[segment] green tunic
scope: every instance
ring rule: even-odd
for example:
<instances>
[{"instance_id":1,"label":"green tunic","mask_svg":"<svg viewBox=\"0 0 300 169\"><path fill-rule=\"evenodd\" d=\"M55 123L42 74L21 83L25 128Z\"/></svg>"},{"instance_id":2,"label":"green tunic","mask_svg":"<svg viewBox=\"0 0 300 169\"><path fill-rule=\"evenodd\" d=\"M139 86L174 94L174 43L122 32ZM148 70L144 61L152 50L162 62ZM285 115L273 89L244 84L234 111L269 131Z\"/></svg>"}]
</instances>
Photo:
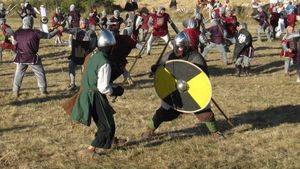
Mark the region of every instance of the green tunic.
<instances>
[{"instance_id":1,"label":"green tunic","mask_svg":"<svg viewBox=\"0 0 300 169\"><path fill-rule=\"evenodd\" d=\"M95 106L94 104L96 103L101 105L102 113L110 111L113 115L113 111L105 95L101 94L97 88L98 74L98 70L105 64L109 63L107 59L106 58L104 53L98 50L94 53L93 53L87 63L86 69L82 79L81 86L81 90L79 95L72 110L71 116L72 120L73 120L88 126L91 124L91 117L92 111L95 111ZM99 100L95 101L95 96L98 95Z\"/></svg>"}]
</instances>

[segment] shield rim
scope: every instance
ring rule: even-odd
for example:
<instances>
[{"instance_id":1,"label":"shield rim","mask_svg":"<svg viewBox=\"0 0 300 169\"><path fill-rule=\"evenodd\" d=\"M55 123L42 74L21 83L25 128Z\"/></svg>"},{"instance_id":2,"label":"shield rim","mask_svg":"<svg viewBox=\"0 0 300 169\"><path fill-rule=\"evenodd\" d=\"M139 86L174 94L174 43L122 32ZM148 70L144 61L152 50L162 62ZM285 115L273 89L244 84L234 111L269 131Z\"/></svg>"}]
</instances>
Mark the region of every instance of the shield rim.
<instances>
[{"instance_id":1,"label":"shield rim","mask_svg":"<svg viewBox=\"0 0 300 169\"><path fill-rule=\"evenodd\" d=\"M211 102L212 98L212 85L210 80L207 74L200 68L194 64L188 61L180 59L172 59L174 60L169 60L167 61L162 65L160 67L166 64L173 62L182 62L190 65L194 67L205 74L205 75L208 79L211 91L210 90L211 95L210 96L210 100L202 109L198 109L193 111L189 111L177 109L165 102L166 104L175 110L179 112L189 114L193 114L200 111L204 110L208 107ZM158 95L158 94L155 83L156 81L156 76L154 76L154 86L156 94ZM163 99L158 96L161 100L163 102L164 102Z\"/></svg>"}]
</instances>

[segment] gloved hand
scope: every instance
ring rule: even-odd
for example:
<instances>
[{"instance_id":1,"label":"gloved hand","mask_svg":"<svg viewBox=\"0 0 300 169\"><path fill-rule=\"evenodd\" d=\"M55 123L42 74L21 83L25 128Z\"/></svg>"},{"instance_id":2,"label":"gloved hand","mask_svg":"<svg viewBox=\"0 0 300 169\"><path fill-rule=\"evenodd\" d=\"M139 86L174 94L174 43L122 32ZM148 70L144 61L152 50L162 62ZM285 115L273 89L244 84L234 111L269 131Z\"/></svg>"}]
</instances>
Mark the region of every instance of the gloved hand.
<instances>
[{"instance_id":1,"label":"gloved hand","mask_svg":"<svg viewBox=\"0 0 300 169\"><path fill-rule=\"evenodd\" d=\"M112 96L122 96L124 92L124 88L120 86L116 86L118 87L113 87L113 91L111 95Z\"/></svg>"}]
</instances>

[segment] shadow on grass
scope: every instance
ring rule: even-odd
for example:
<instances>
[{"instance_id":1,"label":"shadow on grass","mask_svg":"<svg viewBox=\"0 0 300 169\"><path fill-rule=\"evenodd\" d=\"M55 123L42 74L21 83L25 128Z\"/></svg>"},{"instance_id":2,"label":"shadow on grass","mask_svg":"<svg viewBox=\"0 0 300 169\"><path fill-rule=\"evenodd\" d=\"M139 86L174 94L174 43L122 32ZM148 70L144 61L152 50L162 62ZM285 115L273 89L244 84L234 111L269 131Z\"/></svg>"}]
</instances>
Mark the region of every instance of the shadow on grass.
<instances>
[{"instance_id":1,"label":"shadow on grass","mask_svg":"<svg viewBox=\"0 0 300 169\"><path fill-rule=\"evenodd\" d=\"M255 51L265 50L274 49L279 49L277 50L282 49L282 47L278 47L266 46L260 46L258 47L257 48L256 46ZM278 52L278 54L279 54L279 53Z\"/></svg>"},{"instance_id":2,"label":"shadow on grass","mask_svg":"<svg viewBox=\"0 0 300 169\"><path fill-rule=\"evenodd\" d=\"M59 59L66 58L70 55L70 52L66 50L63 51L50 53L48 53L40 56L45 60L55 60Z\"/></svg>"},{"instance_id":3,"label":"shadow on grass","mask_svg":"<svg viewBox=\"0 0 300 169\"><path fill-rule=\"evenodd\" d=\"M23 91L28 91L37 90L35 91L39 90L38 86L34 87L25 87L20 89ZM4 89L0 89L0 92L12 92L12 89L11 88L8 88ZM48 85L47 88L49 88L47 89L56 87L59 85Z\"/></svg>"},{"instance_id":4,"label":"shadow on grass","mask_svg":"<svg viewBox=\"0 0 300 169\"><path fill-rule=\"evenodd\" d=\"M55 96L40 97L24 100L16 100L9 103L9 105L15 106L19 106L28 104L37 103L42 103L50 101L59 100L66 99L64 98L69 98L75 94L73 93L60 93L62 94L54 95Z\"/></svg>"},{"instance_id":5,"label":"shadow on grass","mask_svg":"<svg viewBox=\"0 0 300 169\"><path fill-rule=\"evenodd\" d=\"M231 67L220 67L213 65L211 66L209 66L209 75L212 76L216 76L214 77L219 76L230 75L234 75L235 73L235 68Z\"/></svg>"},{"instance_id":6,"label":"shadow on grass","mask_svg":"<svg viewBox=\"0 0 300 169\"><path fill-rule=\"evenodd\" d=\"M29 128L37 127L37 125L25 125L23 126L16 126L9 128L0 128L0 133L8 132L12 131L16 131Z\"/></svg>"},{"instance_id":7,"label":"shadow on grass","mask_svg":"<svg viewBox=\"0 0 300 169\"><path fill-rule=\"evenodd\" d=\"M270 53L266 54L256 54L255 53L254 58L266 57L269 57L278 56L279 58L280 54L279 52L274 52L276 53L272 53L268 54Z\"/></svg>"},{"instance_id":8,"label":"shadow on grass","mask_svg":"<svg viewBox=\"0 0 300 169\"><path fill-rule=\"evenodd\" d=\"M264 129L278 126L282 124L289 123L295 124L300 122L300 105L284 105L277 107L271 107L267 109L263 110L251 111L235 116L231 120L235 127L246 124L250 124L251 126L250 128L240 131L241 133L247 131L251 130ZM148 139L134 140L129 142L124 146L118 149L129 149L143 144L146 147L158 146L166 142L182 140L190 138L196 136L202 136L209 135L208 131L202 124L195 127L188 128L167 132L158 133L153 137ZM230 128L225 120L216 121L222 133L223 132L231 129Z\"/></svg>"},{"instance_id":9,"label":"shadow on grass","mask_svg":"<svg viewBox=\"0 0 300 169\"><path fill-rule=\"evenodd\" d=\"M269 74L274 73L278 71L282 70L283 62L281 61L276 61L260 66L255 67L257 68L252 69L252 73L259 74L263 73L264 74Z\"/></svg>"}]
</instances>

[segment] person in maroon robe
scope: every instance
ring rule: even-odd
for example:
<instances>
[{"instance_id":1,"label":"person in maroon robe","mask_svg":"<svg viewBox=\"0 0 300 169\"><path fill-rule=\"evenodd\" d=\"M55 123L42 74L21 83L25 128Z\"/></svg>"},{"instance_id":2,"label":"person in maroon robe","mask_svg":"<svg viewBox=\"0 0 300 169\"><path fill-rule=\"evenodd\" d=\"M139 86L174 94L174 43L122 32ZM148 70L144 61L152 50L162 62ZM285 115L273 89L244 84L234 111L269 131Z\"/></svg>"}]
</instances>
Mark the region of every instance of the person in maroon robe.
<instances>
[{"instance_id":1,"label":"person in maroon robe","mask_svg":"<svg viewBox=\"0 0 300 169\"><path fill-rule=\"evenodd\" d=\"M123 75L124 79L124 81L127 81L131 86L133 83L132 79L129 73L126 69L127 62L127 58L131 51L136 48L140 50L142 50L142 45L136 42L138 41L136 40L131 37L127 35L115 35L116 43L116 44L113 48L110 56L109 59L111 63L112 71L112 78L111 76L112 81L113 81L119 77L121 75Z\"/></svg>"},{"instance_id":2,"label":"person in maroon robe","mask_svg":"<svg viewBox=\"0 0 300 169\"><path fill-rule=\"evenodd\" d=\"M14 33L14 39L12 43L16 46L16 56L14 61L17 65L13 83L13 95L18 98L19 94L19 90L20 90L23 78L28 67L30 66L36 77L38 82L38 86L42 95L48 95L47 89L47 85L44 67L43 66L42 61L38 54L40 42L41 39L49 39L53 37L57 34L58 30L56 29L50 33L46 33L36 29L33 29L34 22L32 17L28 16L23 18L23 26ZM64 29L61 27L57 28L61 31Z\"/></svg>"}]
</instances>

